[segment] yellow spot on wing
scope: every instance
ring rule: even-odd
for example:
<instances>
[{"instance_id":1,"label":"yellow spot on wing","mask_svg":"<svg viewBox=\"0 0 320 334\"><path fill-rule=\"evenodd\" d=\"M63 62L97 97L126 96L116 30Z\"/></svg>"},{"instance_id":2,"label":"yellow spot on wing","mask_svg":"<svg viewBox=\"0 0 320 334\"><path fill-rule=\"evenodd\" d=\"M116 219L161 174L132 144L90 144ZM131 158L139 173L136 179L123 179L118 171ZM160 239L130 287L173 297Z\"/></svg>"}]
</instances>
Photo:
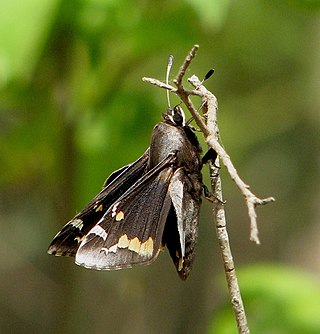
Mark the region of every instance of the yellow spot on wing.
<instances>
[{"instance_id":1,"label":"yellow spot on wing","mask_svg":"<svg viewBox=\"0 0 320 334\"><path fill-rule=\"evenodd\" d=\"M141 243L137 237L133 238L135 239L130 240L130 242L128 248L130 250L135 252L139 254Z\"/></svg>"},{"instance_id":2,"label":"yellow spot on wing","mask_svg":"<svg viewBox=\"0 0 320 334\"><path fill-rule=\"evenodd\" d=\"M84 240L85 236L85 235L81 237L78 236L73 239L79 243L83 242L81 241Z\"/></svg>"},{"instance_id":3,"label":"yellow spot on wing","mask_svg":"<svg viewBox=\"0 0 320 334\"><path fill-rule=\"evenodd\" d=\"M179 258L178 271L181 271L183 269L183 265L184 259L183 258Z\"/></svg>"},{"instance_id":4,"label":"yellow spot on wing","mask_svg":"<svg viewBox=\"0 0 320 334\"><path fill-rule=\"evenodd\" d=\"M128 248L128 250L132 251L140 255L140 256L151 257L153 254L154 247L152 238L150 236L145 242L141 243L138 238L139 237L134 237L136 238L129 240L127 234L123 234L119 239L117 245L118 248ZM110 248L108 251L111 252Z\"/></svg>"},{"instance_id":5,"label":"yellow spot on wing","mask_svg":"<svg viewBox=\"0 0 320 334\"><path fill-rule=\"evenodd\" d=\"M118 247L121 248L127 248L129 246L130 242L130 241L127 236L126 234L122 236L121 236L118 242Z\"/></svg>"},{"instance_id":6,"label":"yellow spot on wing","mask_svg":"<svg viewBox=\"0 0 320 334\"><path fill-rule=\"evenodd\" d=\"M119 211L116 215L116 221L120 221L124 219L124 215L123 211Z\"/></svg>"},{"instance_id":7,"label":"yellow spot on wing","mask_svg":"<svg viewBox=\"0 0 320 334\"><path fill-rule=\"evenodd\" d=\"M144 256L152 256L153 252L153 241L151 237L150 237L143 243L142 243L140 248L139 255Z\"/></svg>"},{"instance_id":8,"label":"yellow spot on wing","mask_svg":"<svg viewBox=\"0 0 320 334\"><path fill-rule=\"evenodd\" d=\"M98 211L102 211L103 210L103 206L101 203L96 209L95 211L98 212Z\"/></svg>"}]
</instances>

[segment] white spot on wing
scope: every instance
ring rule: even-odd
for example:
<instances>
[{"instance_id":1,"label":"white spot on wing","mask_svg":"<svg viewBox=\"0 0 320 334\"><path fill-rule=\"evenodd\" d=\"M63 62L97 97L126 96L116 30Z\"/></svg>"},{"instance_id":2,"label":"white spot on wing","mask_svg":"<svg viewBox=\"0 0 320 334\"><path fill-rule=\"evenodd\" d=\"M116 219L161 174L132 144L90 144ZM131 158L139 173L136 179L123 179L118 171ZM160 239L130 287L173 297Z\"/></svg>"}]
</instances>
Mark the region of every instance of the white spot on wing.
<instances>
[{"instance_id":1,"label":"white spot on wing","mask_svg":"<svg viewBox=\"0 0 320 334\"><path fill-rule=\"evenodd\" d=\"M70 221L69 224L70 225L71 225L79 229L80 230L82 229L84 225L82 220L80 219L74 219Z\"/></svg>"},{"instance_id":2,"label":"white spot on wing","mask_svg":"<svg viewBox=\"0 0 320 334\"><path fill-rule=\"evenodd\" d=\"M112 246L107 250L110 252L116 253L118 246L117 248L117 244L116 244Z\"/></svg>"},{"instance_id":3,"label":"white spot on wing","mask_svg":"<svg viewBox=\"0 0 320 334\"><path fill-rule=\"evenodd\" d=\"M95 225L89 232L88 235L90 234L94 234L100 237L104 240L106 240L108 235L104 229L99 225Z\"/></svg>"},{"instance_id":4,"label":"white spot on wing","mask_svg":"<svg viewBox=\"0 0 320 334\"><path fill-rule=\"evenodd\" d=\"M106 255L108 254L109 250L108 248L104 247L102 248L101 248L100 252L103 252L104 251Z\"/></svg>"},{"instance_id":5,"label":"white spot on wing","mask_svg":"<svg viewBox=\"0 0 320 334\"><path fill-rule=\"evenodd\" d=\"M112 208L112 215L111 213L112 217L116 216L117 207L119 206L120 202L116 203L115 203Z\"/></svg>"},{"instance_id":6,"label":"white spot on wing","mask_svg":"<svg viewBox=\"0 0 320 334\"><path fill-rule=\"evenodd\" d=\"M103 247L102 247L100 251L100 252L104 251L106 255L109 253L116 253L118 246L117 248L117 244L114 245L109 248Z\"/></svg>"}]
</instances>

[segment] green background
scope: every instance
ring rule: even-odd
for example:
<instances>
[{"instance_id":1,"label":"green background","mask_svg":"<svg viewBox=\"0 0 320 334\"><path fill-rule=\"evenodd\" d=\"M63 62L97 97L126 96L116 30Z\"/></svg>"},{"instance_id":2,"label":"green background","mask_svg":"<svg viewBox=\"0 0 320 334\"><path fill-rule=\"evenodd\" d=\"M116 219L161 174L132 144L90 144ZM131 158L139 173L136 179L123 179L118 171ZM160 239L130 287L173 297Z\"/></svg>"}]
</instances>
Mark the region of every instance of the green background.
<instances>
[{"instance_id":1,"label":"green background","mask_svg":"<svg viewBox=\"0 0 320 334\"><path fill-rule=\"evenodd\" d=\"M112 272L91 271L74 265L72 259L56 258L46 254L47 247L56 232L97 193L106 177L114 170L138 158L149 144L153 125L160 121L167 104L164 91L141 81L144 75L164 80L168 54L176 56L172 76L176 74L186 54L195 43L201 45L198 54L187 74L203 77L210 68L215 68L215 75L205 84L219 100L219 122L222 141L244 181L250 185L253 192L261 197L274 196L277 202L258 209L261 246L249 242L249 223L243 198L222 167L221 171L231 243L249 323L252 333L320 333L320 205L319 168L320 134L320 2L303 0L258 1L204 0L162 1L83 0L73 1L8 0L0 2L0 257L0 333L237 333L229 302L221 259L215 235L211 203L203 202L198 250L192 273L186 283L180 281L166 251L150 266ZM208 169L204 168L204 177L208 185ZM180 102L173 96L172 104Z\"/></svg>"}]
</instances>

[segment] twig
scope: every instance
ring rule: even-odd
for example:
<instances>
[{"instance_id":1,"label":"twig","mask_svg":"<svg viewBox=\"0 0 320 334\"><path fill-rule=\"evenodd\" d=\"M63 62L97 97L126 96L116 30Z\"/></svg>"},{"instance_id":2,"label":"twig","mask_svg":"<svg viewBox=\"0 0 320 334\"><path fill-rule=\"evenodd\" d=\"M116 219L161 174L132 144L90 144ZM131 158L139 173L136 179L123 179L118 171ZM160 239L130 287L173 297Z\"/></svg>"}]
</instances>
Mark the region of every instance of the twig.
<instances>
[{"instance_id":1,"label":"twig","mask_svg":"<svg viewBox=\"0 0 320 334\"><path fill-rule=\"evenodd\" d=\"M172 92L176 93L177 91L177 89L170 85L162 82L159 80L153 78L149 78L143 77L142 80L158 87L163 88Z\"/></svg>"},{"instance_id":2,"label":"twig","mask_svg":"<svg viewBox=\"0 0 320 334\"><path fill-rule=\"evenodd\" d=\"M248 334L250 333L247 321L244 307L238 282L234 263L227 230L224 206L223 202L220 200L216 200L214 210L216 225L216 232L222 256L225 274L230 295L231 303L235 317L239 333L244 334ZM216 177L215 167L210 164L210 169L211 181L215 195L220 199L222 198L222 192L220 176Z\"/></svg>"},{"instance_id":3,"label":"twig","mask_svg":"<svg viewBox=\"0 0 320 334\"><path fill-rule=\"evenodd\" d=\"M207 124L209 133L205 138L208 145L216 151L219 157L226 168L230 176L234 181L244 196L246 201L250 223L250 239L256 243L261 244L258 236L257 217L255 209L256 205L264 205L274 201L274 197L269 197L264 199L260 199L249 190L249 186L243 182L238 173L225 149L220 145L219 140L216 115L211 121L209 116L217 113L217 101L215 96L202 85L198 89L202 95L202 99L205 104L204 104L208 111L208 119ZM188 81L197 88L200 83L199 79L195 76L192 76Z\"/></svg>"},{"instance_id":4,"label":"twig","mask_svg":"<svg viewBox=\"0 0 320 334\"><path fill-rule=\"evenodd\" d=\"M186 70L190 64L192 60L195 56L198 49L199 49L199 45L194 45L185 59L185 60L182 66L181 66L177 76L175 80L174 79L175 84L179 87L182 87L182 79L184 75Z\"/></svg>"},{"instance_id":5,"label":"twig","mask_svg":"<svg viewBox=\"0 0 320 334\"><path fill-rule=\"evenodd\" d=\"M216 225L216 232L223 260L225 274L230 295L231 303L235 317L239 333L244 334L250 334L245 311L238 282L227 230L225 213L222 190L221 180L219 174L220 164L218 158L214 163L210 162L210 175L212 190L215 195L216 200L215 201L214 213ZM217 121L217 116L218 104L215 96L207 94L203 96L202 100L205 110L204 112L207 117L207 125L210 133L218 143L219 137L219 131ZM194 76L189 80L195 87L199 87L200 81Z\"/></svg>"},{"instance_id":6,"label":"twig","mask_svg":"<svg viewBox=\"0 0 320 334\"><path fill-rule=\"evenodd\" d=\"M149 78L143 78L143 81L147 82L175 93L179 96L186 106L200 129L203 133L208 146L215 150L222 162L225 166L230 176L234 181L242 193L246 201L250 223L250 239L258 244L261 242L259 241L255 207L258 205L263 205L275 201L272 197L261 199L257 197L249 190L249 186L245 184L239 176L228 154L219 142L219 131L217 123L217 114L218 104L215 96L203 86L197 77L193 75L188 81L197 89L191 90L185 90L183 86L182 80L187 69L200 46L195 45L189 53L180 69L178 74L174 82L177 88L165 84L155 79ZM222 254L227 282L230 294L232 307L236 318L239 333L244 334L249 333L245 312L236 275L234 264L227 231L224 207L222 200L222 190L220 177L218 176L218 169L216 164L210 164L210 171L212 187L216 198L215 215L217 236ZM204 108L204 114L206 118L206 125L203 121L193 104L190 98L191 95L201 96Z\"/></svg>"}]
</instances>

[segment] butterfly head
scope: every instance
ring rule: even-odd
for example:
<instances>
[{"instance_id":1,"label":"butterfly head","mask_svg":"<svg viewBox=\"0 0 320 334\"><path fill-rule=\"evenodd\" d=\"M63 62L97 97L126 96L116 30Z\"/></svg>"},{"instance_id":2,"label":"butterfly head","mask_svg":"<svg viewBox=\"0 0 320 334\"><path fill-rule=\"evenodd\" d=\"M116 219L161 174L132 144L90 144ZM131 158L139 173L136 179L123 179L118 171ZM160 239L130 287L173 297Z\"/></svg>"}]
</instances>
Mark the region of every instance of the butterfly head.
<instances>
[{"instance_id":1,"label":"butterfly head","mask_svg":"<svg viewBox=\"0 0 320 334\"><path fill-rule=\"evenodd\" d=\"M174 126L185 126L185 115L182 109L179 105L178 105L173 108L168 108L166 112L163 114L163 118L165 122Z\"/></svg>"}]
</instances>

